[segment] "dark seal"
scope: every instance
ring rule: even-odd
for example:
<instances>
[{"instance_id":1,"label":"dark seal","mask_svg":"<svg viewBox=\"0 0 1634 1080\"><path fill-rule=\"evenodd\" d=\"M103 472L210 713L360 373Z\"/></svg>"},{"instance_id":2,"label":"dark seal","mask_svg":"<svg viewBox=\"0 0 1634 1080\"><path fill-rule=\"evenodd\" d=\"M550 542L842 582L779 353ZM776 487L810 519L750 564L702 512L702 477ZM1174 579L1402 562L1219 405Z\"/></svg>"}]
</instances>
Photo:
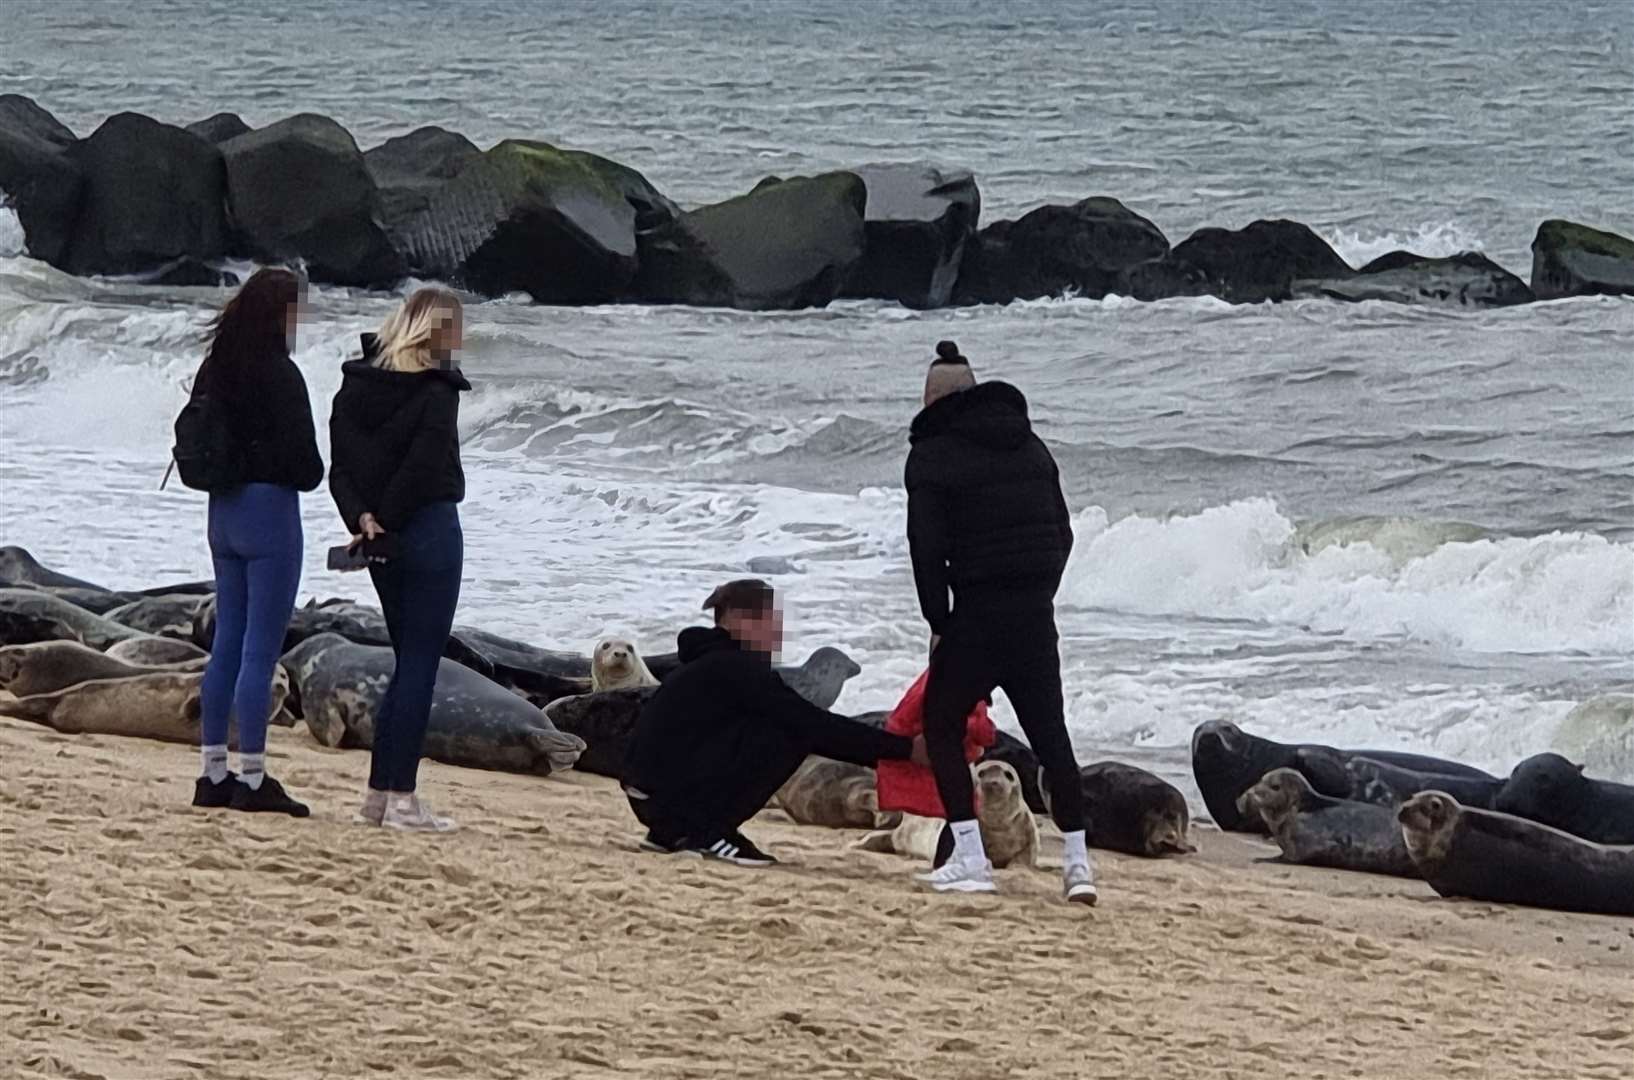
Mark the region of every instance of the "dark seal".
<instances>
[{"instance_id":1,"label":"dark seal","mask_svg":"<svg viewBox=\"0 0 1634 1080\"><path fill-rule=\"evenodd\" d=\"M1492 809L1541 823L1596 843L1616 845L1634 845L1634 786L1585 777L1582 767L1555 753L1545 753L1521 761L1498 793Z\"/></svg>"},{"instance_id":2,"label":"dark seal","mask_svg":"<svg viewBox=\"0 0 1634 1080\"><path fill-rule=\"evenodd\" d=\"M1396 811L1406 846L1421 876L1442 896L1597 914L1634 916L1634 849L1596 844L1543 824L1499 812L1461 807L1449 794L1428 791L1413 797Z\"/></svg>"},{"instance_id":3,"label":"dark seal","mask_svg":"<svg viewBox=\"0 0 1634 1080\"><path fill-rule=\"evenodd\" d=\"M1086 818L1086 839L1090 847L1146 857L1193 853L1196 849L1189 839L1190 811L1181 791L1145 769L1119 762L1105 761L1084 766L1079 770ZM1050 812L1048 787L1041 767L1034 774L1044 802L1044 812Z\"/></svg>"},{"instance_id":4,"label":"dark seal","mask_svg":"<svg viewBox=\"0 0 1634 1080\"><path fill-rule=\"evenodd\" d=\"M1281 851L1284 861L1297 864L1412 878L1419 877L1392 808L1328 797L1315 791L1305 776L1292 768L1275 769L1239 797L1238 808L1243 815L1258 815Z\"/></svg>"}]
</instances>

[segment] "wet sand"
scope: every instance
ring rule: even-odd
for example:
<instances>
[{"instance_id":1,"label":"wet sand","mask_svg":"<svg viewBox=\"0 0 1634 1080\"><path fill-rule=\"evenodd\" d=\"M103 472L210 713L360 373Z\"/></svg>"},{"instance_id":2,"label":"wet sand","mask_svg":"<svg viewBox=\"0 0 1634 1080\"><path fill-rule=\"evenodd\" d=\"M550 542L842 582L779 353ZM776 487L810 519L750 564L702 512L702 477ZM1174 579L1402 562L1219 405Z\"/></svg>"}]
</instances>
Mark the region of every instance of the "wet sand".
<instances>
[{"instance_id":1,"label":"wet sand","mask_svg":"<svg viewBox=\"0 0 1634 1080\"><path fill-rule=\"evenodd\" d=\"M1000 897L946 898L916 893L907 860L847 850L854 833L797 827L770 811L746 829L787 864L762 872L644 854L616 785L584 774L541 779L426 765L422 790L464 827L452 837L402 836L348 824L367 764L364 754L320 748L303 731L273 730L269 769L315 808L308 821L189 808L196 751L140 740L62 734L0 718L0 1076L146 1078L507 1077L1107 1077L1626 1078L1634 1069L1634 922L1439 900L1421 883L1259 863L1274 847L1198 828L1199 855L1156 862L1098 853L1102 901L1093 911L1060 904L1054 873L1002 871Z\"/></svg>"}]
</instances>

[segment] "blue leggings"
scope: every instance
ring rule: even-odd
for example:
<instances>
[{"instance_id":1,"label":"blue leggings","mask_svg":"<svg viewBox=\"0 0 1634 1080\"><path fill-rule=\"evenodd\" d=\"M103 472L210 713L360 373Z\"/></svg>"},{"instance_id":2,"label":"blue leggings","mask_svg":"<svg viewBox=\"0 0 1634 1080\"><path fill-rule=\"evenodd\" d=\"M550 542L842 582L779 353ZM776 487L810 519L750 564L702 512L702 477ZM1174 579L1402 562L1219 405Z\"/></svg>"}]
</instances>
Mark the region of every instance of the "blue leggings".
<instances>
[{"instance_id":1,"label":"blue leggings","mask_svg":"<svg viewBox=\"0 0 1634 1080\"><path fill-rule=\"evenodd\" d=\"M423 507L399 531L400 555L387 564L369 567L395 653L395 667L375 719L369 787L376 791L413 792L430 715L438 669L451 630L461 585L463 561L463 534L455 502L437 502Z\"/></svg>"},{"instance_id":2,"label":"blue leggings","mask_svg":"<svg viewBox=\"0 0 1634 1080\"><path fill-rule=\"evenodd\" d=\"M274 667L279 659L301 575L303 537L296 490L264 483L253 483L223 494L212 494L209 499L208 534L216 578L216 620L213 645L201 688L201 745L226 745L230 715L237 720L240 753L264 753Z\"/></svg>"}]
</instances>

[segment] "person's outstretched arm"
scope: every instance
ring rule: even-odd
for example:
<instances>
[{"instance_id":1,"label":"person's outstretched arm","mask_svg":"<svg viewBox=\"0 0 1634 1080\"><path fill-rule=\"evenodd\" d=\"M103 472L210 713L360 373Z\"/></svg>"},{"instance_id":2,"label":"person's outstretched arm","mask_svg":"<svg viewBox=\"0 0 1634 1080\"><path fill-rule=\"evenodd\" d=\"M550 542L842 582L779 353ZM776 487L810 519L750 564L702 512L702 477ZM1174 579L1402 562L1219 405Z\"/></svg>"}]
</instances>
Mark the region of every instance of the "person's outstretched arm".
<instances>
[{"instance_id":1,"label":"person's outstretched arm","mask_svg":"<svg viewBox=\"0 0 1634 1080\"><path fill-rule=\"evenodd\" d=\"M775 670L767 667L745 691L750 698L748 705L767 722L786 726L806 745L808 753L873 768L879 760L908 760L913 754L913 740L824 710L809 702L785 683Z\"/></svg>"}]
</instances>

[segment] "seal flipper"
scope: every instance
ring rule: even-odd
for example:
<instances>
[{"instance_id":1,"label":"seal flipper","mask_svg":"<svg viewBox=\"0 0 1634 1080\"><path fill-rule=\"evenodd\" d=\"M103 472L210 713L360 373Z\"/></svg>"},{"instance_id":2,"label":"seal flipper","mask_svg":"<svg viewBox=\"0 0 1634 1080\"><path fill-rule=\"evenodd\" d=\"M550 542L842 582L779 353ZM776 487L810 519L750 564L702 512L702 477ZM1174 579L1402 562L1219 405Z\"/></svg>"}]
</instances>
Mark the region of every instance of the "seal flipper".
<instances>
[{"instance_id":1,"label":"seal flipper","mask_svg":"<svg viewBox=\"0 0 1634 1080\"><path fill-rule=\"evenodd\" d=\"M576 736L552 728L530 730L524 737L525 744L536 753L545 758L551 772L566 771L573 768L588 745Z\"/></svg>"},{"instance_id":2,"label":"seal flipper","mask_svg":"<svg viewBox=\"0 0 1634 1080\"><path fill-rule=\"evenodd\" d=\"M853 843L852 848L859 850L891 854L895 853L892 831L881 830L871 832Z\"/></svg>"}]
</instances>

